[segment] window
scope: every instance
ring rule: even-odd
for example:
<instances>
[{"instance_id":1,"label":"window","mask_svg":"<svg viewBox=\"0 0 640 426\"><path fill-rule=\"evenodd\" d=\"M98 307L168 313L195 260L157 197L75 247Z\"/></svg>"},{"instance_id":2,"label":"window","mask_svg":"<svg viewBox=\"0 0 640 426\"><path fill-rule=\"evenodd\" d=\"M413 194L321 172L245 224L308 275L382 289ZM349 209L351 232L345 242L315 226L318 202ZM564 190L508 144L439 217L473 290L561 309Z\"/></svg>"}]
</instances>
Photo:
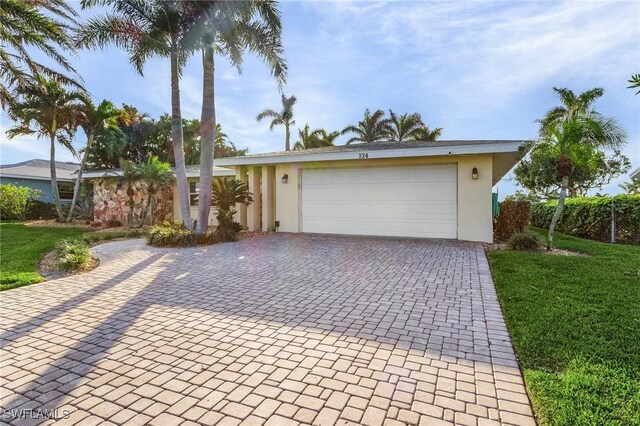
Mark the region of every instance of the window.
<instances>
[{"instance_id":1,"label":"window","mask_svg":"<svg viewBox=\"0 0 640 426\"><path fill-rule=\"evenodd\" d=\"M193 206L197 206L199 197L198 196L199 190L198 186L198 182L197 182L191 181L193 182L189 182L189 191L190 205Z\"/></svg>"},{"instance_id":2,"label":"window","mask_svg":"<svg viewBox=\"0 0 640 426\"><path fill-rule=\"evenodd\" d=\"M58 183L58 189L60 200L73 200L74 185L73 183Z\"/></svg>"}]
</instances>

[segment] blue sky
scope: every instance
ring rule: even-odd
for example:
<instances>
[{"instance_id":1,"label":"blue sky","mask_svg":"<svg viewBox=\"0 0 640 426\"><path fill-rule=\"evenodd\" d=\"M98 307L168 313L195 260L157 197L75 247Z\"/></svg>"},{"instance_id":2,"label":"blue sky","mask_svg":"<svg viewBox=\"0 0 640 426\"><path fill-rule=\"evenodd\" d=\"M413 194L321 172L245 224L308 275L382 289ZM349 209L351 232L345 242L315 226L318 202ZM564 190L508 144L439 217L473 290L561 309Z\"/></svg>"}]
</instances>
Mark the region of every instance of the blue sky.
<instances>
[{"instance_id":1,"label":"blue sky","mask_svg":"<svg viewBox=\"0 0 640 426\"><path fill-rule=\"evenodd\" d=\"M640 1L505 1L337 2L314 1L281 3L285 53L290 70L285 93L297 95L296 124L335 130L360 120L365 108L421 113L428 126L444 128L442 139L529 139L536 136L536 120L557 103L551 87L568 87L578 92L598 86L605 88L605 96L596 105L601 112L616 117L627 130L629 143L624 151L635 167L640 166L640 96L625 87L631 74L640 73ZM284 149L284 129L269 131L267 122L257 123L254 116L265 107L279 107L279 89L264 65L258 60L247 55L241 75L217 57L216 83L218 120L237 147L248 147L250 154ZM151 60L140 77L129 64L124 53L113 48L101 51L82 51L72 60L95 99L131 104L155 117L170 110L169 68L167 59ZM10 124L3 113L0 128L1 163L6 164L36 157L48 158L48 142L31 138L7 140L4 131ZM201 69L199 56L189 61L182 82L182 107L185 118L199 118L201 103ZM515 191L515 183L507 178L497 186L502 196ZM604 188L603 192L616 193L623 176ZM72 155L59 148L58 160L73 160ZM85 138L80 132L75 145L82 146Z\"/></svg>"}]
</instances>

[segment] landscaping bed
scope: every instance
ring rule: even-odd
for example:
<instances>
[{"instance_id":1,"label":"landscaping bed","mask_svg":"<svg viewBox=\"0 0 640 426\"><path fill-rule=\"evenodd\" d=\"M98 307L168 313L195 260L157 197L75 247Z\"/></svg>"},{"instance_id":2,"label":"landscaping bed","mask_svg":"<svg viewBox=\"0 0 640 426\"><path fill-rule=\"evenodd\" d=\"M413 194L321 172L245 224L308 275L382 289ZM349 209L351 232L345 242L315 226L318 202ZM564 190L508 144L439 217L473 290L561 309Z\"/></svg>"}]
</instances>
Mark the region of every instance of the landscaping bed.
<instances>
[{"instance_id":1,"label":"landscaping bed","mask_svg":"<svg viewBox=\"0 0 640 426\"><path fill-rule=\"evenodd\" d=\"M486 250L507 325L511 334L535 412L541 424L576 425L588 424L609 425L640 425L640 246L607 244L558 234L554 240L558 249L583 255L555 256L542 252L519 252L504 250Z\"/></svg>"}]
</instances>

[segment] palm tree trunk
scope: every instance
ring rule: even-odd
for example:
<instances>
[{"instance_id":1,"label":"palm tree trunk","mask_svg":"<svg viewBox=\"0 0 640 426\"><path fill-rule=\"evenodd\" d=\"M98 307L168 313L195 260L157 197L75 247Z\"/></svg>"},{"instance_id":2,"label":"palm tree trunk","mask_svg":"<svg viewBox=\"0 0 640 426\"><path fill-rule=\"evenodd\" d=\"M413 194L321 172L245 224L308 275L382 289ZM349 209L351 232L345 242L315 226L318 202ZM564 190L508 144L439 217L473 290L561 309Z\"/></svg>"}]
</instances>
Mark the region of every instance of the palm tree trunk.
<instances>
[{"instance_id":1,"label":"palm tree trunk","mask_svg":"<svg viewBox=\"0 0 640 426\"><path fill-rule=\"evenodd\" d=\"M59 221L63 222L65 218L62 211L57 182L56 166L55 159L55 132L52 132L50 136L50 169L52 189L54 201L55 206ZM55 127L55 121L54 123L54 129Z\"/></svg>"},{"instance_id":2,"label":"palm tree trunk","mask_svg":"<svg viewBox=\"0 0 640 426\"><path fill-rule=\"evenodd\" d=\"M88 156L91 145L92 147L93 136L92 132L88 137L87 143L80 165L74 188L73 198L67 218L66 222L71 222L74 208L77 202L83 172Z\"/></svg>"},{"instance_id":3,"label":"palm tree trunk","mask_svg":"<svg viewBox=\"0 0 640 426\"><path fill-rule=\"evenodd\" d=\"M214 73L215 73L214 54L214 48L210 45L203 50L203 101L201 115L201 146L200 169L200 184L198 210L198 220L196 232L202 234L207 232L211 205L212 193L212 184L214 160L215 131L216 125Z\"/></svg>"},{"instance_id":4,"label":"palm tree trunk","mask_svg":"<svg viewBox=\"0 0 640 426\"><path fill-rule=\"evenodd\" d=\"M553 247L553 234L557 223L560 218L564 205L566 197L569 181L569 177L565 175L562 179L562 186L560 191L558 200L558 204L555 211L549 228L547 250L551 250Z\"/></svg>"},{"instance_id":5,"label":"palm tree trunk","mask_svg":"<svg viewBox=\"0 0 640 426\"><path fill-rule=\"evenodd\" d=\"M290 127L289 123L285 123L285 147L285 151L290 151Z\"/></svg>"},{"instance_id":6,"label":"palm tree trunk","mask_svg":"<svg viewBox=\"0 0 640 426\"><path fill-rule=\"evenodd\" d=\"M176 184L180 209L184 226L188 229L192 229L192 223L190 211L190 204L185 162L180 97L177 49L174 43L171 52L171 90L172 112L172 119L171 123L172 129L172 138L175 163Z\"/></svg>"}]
</instances>

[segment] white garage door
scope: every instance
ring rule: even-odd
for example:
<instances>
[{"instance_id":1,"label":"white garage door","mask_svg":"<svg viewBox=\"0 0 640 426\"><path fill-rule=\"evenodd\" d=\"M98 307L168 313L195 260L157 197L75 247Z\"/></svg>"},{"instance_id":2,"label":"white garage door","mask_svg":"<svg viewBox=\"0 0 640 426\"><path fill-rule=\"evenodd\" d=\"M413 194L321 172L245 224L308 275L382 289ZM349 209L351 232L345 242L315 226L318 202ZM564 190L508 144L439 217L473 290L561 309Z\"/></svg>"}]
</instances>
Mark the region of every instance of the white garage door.
<instances>
[{"instance_id":1,"label":"white garage door","mask_svg":"<svg viewBox=\"0 0 640 426\"><path fill-rule=\"evenodd\" d=\"M457 174L455 165L432 165L426 166L340 168L330 169L307 169L302 171L302 232L436 238L457 238Z\"/></svg>"}]
</instances>

